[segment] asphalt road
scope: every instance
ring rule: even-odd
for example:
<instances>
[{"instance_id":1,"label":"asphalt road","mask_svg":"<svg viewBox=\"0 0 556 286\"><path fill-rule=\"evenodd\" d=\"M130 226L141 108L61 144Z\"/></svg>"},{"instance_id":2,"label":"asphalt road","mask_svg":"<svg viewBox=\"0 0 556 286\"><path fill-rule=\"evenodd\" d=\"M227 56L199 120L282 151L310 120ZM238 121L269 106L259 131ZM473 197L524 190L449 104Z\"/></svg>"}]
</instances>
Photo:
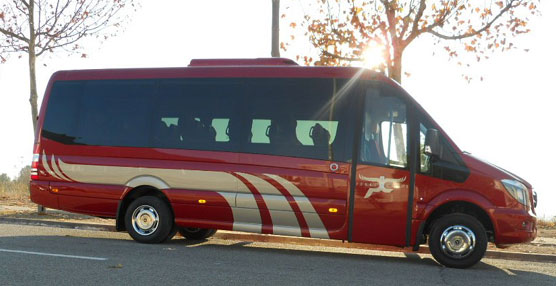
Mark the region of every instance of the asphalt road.
<instances>
[{"instance_id":1,"label":"asphalt road","mask_svg":"<svg viewBox=\"0 0 556 286\"><path fill-rule=\"evenodd\" d=\"M429 255L421 255L325 247L296 246L272 243L254 243L213 239L201 242L191 242L179 237L165 244L153 245L140 244L132 241L126 233L117 233L16 225L0 224L0 285L137 285L141 284L152 285L180 284L185 285L400 285L537 285L556 285L556 264L487 259L470 269L463 270L440 267Z\"/></svg>"}]
</instances>

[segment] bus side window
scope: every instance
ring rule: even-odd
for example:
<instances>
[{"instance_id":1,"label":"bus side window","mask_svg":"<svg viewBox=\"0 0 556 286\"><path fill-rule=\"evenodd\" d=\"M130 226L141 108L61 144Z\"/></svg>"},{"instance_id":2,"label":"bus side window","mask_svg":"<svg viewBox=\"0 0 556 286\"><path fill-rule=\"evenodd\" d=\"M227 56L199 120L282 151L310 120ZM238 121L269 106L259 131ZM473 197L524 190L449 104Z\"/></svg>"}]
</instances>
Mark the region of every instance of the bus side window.
<instances>
[{"instance_id":1,"label":"bus side window","mask_svg":"<svg viewBox=\"0 0 556 286\"><path fill-rule=\"evenodd\" d=\"M248 97L245 116L247 124L247 132L251 131L251 137L242 148L242 152L249 153L308 158L322 160L345 160L345 143L348 139L349 122L347 104L349 96L334 98L335 90L341 90L343 82L336 82L330 79L258 79L250 82L249 87L250 93Z\"/></svg>"},{"instance_id":2,"label":"bus side window","mask_svg":"<svg viewBox=\"0 0 556 286\"><path fill-rule=\"evenodd\" d=\"M382 96L374 91L370 90L365 99L363 122L363 127L361 141L360 158L361 162L370 164L403 168L407 168L407 127L405 115L405 104L400 100L394 97Z\"/></svg>"},{"instance_id":3,"label":"bus side window","mask_svg":"<svg viewBox=\"0 0 556 286\"><path fill-rule=\"evenodd\" d=\"M424 153L425 145L425 137L429 128L435 128L430 124L425 121L420 124L420 158L420 173L445 180L450 180L458 182L462 182L466 180L469 174L469 170L458 154L454 149L442 135L440 137L440 154L437 156L430 156Z\"/></svg>"},{"instance_id":4,"label":"bus side window","mask_svg":"<svg viewBox=\"0 0 556 286\"><path fill-rule=\"evenodd\" d=\"M169 143L161 142L168 147L191 150L224 151L237 152L241 141L241 128L237 128L241 120L238 110L238 106L241 101L243 88L237 79L161 79L159 85L156 101L155 120L161 120L173 129ZM161 143L160 139L157 144Z\"/></svg>"}]
</instances>

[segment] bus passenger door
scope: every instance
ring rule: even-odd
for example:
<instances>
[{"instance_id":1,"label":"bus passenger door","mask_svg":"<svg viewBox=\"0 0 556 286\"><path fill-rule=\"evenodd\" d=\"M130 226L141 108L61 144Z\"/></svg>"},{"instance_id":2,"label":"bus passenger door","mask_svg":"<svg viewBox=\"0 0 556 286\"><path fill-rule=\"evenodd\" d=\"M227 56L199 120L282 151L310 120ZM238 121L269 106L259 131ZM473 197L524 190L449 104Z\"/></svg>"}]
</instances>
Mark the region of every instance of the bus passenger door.
<instances>
[{"instance_id":1,"label":"bus passenger door","mask_svg":"<svg viewBox=\"0 0 556 286\"><path fill-rule=\"evenodd\" d=\"M357 242L405 246L405 234L407 215L410 174L408 166L407 145L407 129L405 104L397 98L376 90L369 90L365 96L365 101L362 119L362 128L359 155L355 181L352 241Z\"/></svg>"}]
</instances>

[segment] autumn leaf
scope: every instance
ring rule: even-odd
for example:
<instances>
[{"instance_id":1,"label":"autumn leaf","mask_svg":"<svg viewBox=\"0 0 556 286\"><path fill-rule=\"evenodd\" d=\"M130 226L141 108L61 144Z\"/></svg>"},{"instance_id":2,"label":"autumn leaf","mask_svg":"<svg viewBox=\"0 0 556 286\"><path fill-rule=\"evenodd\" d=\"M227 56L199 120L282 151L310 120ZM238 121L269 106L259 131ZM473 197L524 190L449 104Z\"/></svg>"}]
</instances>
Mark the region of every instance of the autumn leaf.
<instances>
[{"instance_id":1,"label":"autumn leaf","mask_svg":"<svg viewBox=\"0 0 556 286\"><path fill-rule=\"evenodd\" d=\"M476 50L473 46L467 45L465 45L465 50L469 52L472 52Z\"/></svg>"}]
</instances>

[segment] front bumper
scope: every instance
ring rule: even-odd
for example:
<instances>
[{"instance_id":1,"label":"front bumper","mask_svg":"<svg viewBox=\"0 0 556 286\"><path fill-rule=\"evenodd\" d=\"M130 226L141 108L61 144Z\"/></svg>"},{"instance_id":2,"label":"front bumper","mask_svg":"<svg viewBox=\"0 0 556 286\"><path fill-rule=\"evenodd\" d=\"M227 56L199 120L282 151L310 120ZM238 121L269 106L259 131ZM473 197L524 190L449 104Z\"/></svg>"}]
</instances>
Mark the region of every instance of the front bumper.
<instances>
[{"instance_id":1,"label":"front bumper","mask_svg":"<svg viewBox=\"0 0 556 286\"><path fill-rule=\"evenodd\" d=\"M498 208L493 211L492 216L494 218L495 236L495 241L496 245L502 247L507 244L524 243L530 242L536 238L537 234L536 216L533 214L523 209L503 208Z\"/></svg>"}]
</instances>

